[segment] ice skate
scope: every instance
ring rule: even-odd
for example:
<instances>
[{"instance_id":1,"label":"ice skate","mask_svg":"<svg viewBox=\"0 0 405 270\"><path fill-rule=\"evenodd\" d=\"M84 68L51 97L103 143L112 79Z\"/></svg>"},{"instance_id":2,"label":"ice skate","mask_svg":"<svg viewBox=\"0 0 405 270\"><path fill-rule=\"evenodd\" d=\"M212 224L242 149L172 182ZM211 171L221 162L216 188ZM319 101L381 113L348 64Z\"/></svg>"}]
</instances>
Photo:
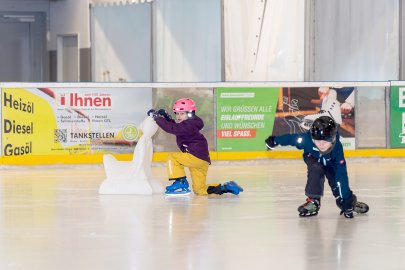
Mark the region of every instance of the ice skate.
<instances>
[{"instance_id":1,"label":"ice skate","mask_svg":"<svg viewBox=\"0 0 405 270\"><path fill-rule=\"evenodd\" d=\"M317 215L320 208L320 201L316 199L308 198L307 198L305 203L302 205L298 207L299 215L299 216L304 217Z\"/></svg>"},{"instance_id":2,"label":"ice skate","mask_svg":"<svg viewBox=\"0 0 405 270\"><path fill-rule=\"evenodd\" d=\"M166 187L166 191L165 194L169 196L175 196L188 195L191 193L188 182L186 178L180 178L182 179L175 180L173 184L169 186Z\"/></svg>"},{"instance_id":3,"label":"ice skate","mask_svg":"<svg viewBox=\"0 0 405 270\"><path fill-rule=\"evenodd\" d=\"M338 125L342 124L342 119L340 106L340 102L336 99L337 95L335 90L330 90L330 92L328 96L323 99L320 112L318 113L305 116L300 124L301 127L307 130L311 128L313 122L317 119L322 116L328 116L334 119L334 120Z\"/></svg>"},{"instance_id":4,"label":"ice skate","mask_svg":"<svg viewBox=\"0 0 405 270\"><path fill-rule=\"evenodd\" d=\"M353 194L353 212L357 213L358 214L364 214L368 212L369 211L369 207L366 203L358 201L356 195ZM339 197L336 201L338 208L342 210L342 202Z\"/></svg>"},{"instance_id":5,"label":"ice skate","mask_svg":"<svg viewBox=\"0 0 405 270\"><path fill-rule=\"evenodd\" d=\"M363 214L368 212L369 210L369 206L365 203L357 201L354 206L354 207L353 211L359 214Z\"/></svg>"},{"instance_id":6,"label":"ice skate","mask_svg":"<svg viewBox=\"0 0 405 270\"><path fill-rule=\"evenodd\" d=\"M231 193L235 195L237 195L241 192L243 192L243 188L239 186L236 182L232 181L231 181L224 183L221 187L223 192L226 193Z\"/></svg>"}]
</instances>

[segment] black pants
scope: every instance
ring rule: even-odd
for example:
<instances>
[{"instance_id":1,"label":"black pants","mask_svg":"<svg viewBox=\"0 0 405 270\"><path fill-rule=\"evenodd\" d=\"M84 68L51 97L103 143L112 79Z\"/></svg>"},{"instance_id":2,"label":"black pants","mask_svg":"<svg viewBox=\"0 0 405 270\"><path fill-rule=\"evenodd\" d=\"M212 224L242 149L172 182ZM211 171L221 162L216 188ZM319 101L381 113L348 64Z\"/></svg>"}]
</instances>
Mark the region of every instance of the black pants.
<instances>
[{"instance_id":1,"label":"black pants","mask_svg":"<svg viewBox=\"0 0 405 270\"><path fill-rule=\"evenodd\" d=\"M330 186L334 196L336 197L339 196L339 193L335 177L335 173L332 167L325 166L317 161L319 160L312 157L305 157L304 160L307 165L307 181L305 189L305 195L311 198L319 199L323 196L325 177L327 178L329 186Z\"/></svg>"}]
</instances>

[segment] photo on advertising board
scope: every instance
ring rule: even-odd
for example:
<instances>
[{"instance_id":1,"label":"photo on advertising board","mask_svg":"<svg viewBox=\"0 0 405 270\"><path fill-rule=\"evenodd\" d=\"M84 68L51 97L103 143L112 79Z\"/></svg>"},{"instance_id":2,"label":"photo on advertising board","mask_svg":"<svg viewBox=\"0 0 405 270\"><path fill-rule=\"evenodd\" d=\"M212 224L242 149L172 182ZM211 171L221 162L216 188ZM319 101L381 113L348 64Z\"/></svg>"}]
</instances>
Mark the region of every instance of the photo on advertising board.
<instances>
[{"instance_id":1,"label":"photo on advertising board","mask_svg":"<svg viewBox=\"0 0 405 270\"><path fill-rule=\"evenodd\" d=\"M26 89L20 88L2 88L2 97L2 154L6 156L16 156L29 154L38 155L60 155L83 154L112 153L132 153L137 142L142 134L138 126L146 116L146 112L151 106L152 96L150 88L33 88Z\"/></svg>"},{"instance_id":2,"label":"photo on advertising board","mask_svg":"<svg viewBox=\"0 0 405 270\"><path fill-rule=\"evenodd\" d=\"M217 139L218 151L264 151L264 139L271 135L277 136L285 134L302 133L309 129L313 121L321 115L332 116L340 126L339 131L344 149L355 149L355 119L354 115L355 93L355 87L332 88L328 87L277 87L275 88L218 88L216 93L217 101Z\"/></svg>"},{"instance_id":3,"label":"photo on advertising board","mask_svg":"<svg viewBox=\"0 0 405 270\"><path fill-rule=\"evenodd\" d=\"M349 87L336 88L326 87L287 87L282 89L277 106L277 110L274 130L272 134L276 136L288 133L301 133L306 132L310 128L313 121L317 118L323 115L330 116L339 124L339 133L344 149L355 149L354 139L355 135L355 87Z\"/></svg>"}]
</instances>

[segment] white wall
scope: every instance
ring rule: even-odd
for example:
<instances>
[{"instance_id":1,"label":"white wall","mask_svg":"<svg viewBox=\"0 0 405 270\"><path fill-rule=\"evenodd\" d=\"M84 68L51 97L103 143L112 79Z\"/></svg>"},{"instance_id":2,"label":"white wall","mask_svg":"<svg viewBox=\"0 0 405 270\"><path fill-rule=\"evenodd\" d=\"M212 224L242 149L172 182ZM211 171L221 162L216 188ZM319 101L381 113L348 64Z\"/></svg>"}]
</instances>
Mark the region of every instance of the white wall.
<instances>
[{"instance_id":1,"label":"white wall","mask_svg":"<svg viewBox=\"0 0 405 270\"><path fill-rule=\"evenodd\" d=\"M304 81L304 37L305 1L299 0L269 0L265 1L259 0L224 0L224 33L225 81Z\"/></svg>"},{"instance_id":2,"label":"white wall","mask_svg":"<svg viewBox=\"0 0 405 270\"><path fill-rule=\"evenodd\" d=\"M61 35L78 34L79 40L79 48L90 48L90 37L89 14L89 0L64 0L62 1L50 2L50 32L48 44L48 50L56 50L57 46L57 36Z\"/></svg>"},{"instance_id":3,"label":"white wall","mask_svg":"<svg viewBox=\"0 0 405 270\"><path fill-rule=\"evenodd\" d=\"M154 18L154 68L154 80L157 82L188 82L221 81L221 0L154 0L155 7Z\"/></svg>"},{"instance_id":4,"label":"white wall","mask_svg":"<svg viewBox=\"0 0 405 270\"><path fill-rule=\"evenodd\" d=\"M93 80L100 82L118 81L137 82L149 82L151 78L151 8L150 4L139 4L137 5L115 6L97 6L92 8L92 62Z\"/></svg>"},{"instance_id":5,"label":"white wall","mask_svg":"<svg viewBox=\"0 0 405 270\"><path fill-rule=\"evenodd\" d=\"M314 81L349 81L372 81L395 80L399 79L399 44L399 0L358 0L354 1L346 0L339 1L333 0L316 1L314 18L315 26L314 47L313 52L315 65L312 70L314 71L313 77Z\"/></svg>"}]
</instances>

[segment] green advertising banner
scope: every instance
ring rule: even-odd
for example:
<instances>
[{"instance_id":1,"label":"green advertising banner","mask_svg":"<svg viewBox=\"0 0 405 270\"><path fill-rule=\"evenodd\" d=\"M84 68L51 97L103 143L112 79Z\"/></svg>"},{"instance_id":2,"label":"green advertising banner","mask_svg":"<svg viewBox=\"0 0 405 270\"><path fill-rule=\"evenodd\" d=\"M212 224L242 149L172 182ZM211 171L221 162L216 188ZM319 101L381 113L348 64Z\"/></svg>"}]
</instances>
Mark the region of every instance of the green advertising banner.
<instances>
[{"instance_id":1,"label":"green advertising banner","mask_svg":"<svg viewBox=\"0 0 405 270\"><path fill-rule=\"evenodd\" d=\"M391 106L390 107L390 134L391 148L405 148L405 86L391 86L390 93Z\"/></svg>"},{"instance_id":2,"label":"green advertising banner","mask_svg":"<svg viewBox=\"0 0 405 270\"><path fill-rule=\"evenodd\" d=\"M217 147L218 151L265 151L264 140L272 133L280 88L275 88L216 88L216 95L217 123Z\"/></svg>"},{"instance_id":3,"label":"green advertising banner","mask_svg":"<svg viewBox=\"0 0 405 270\"><path fill-rule=\"evenodd\" d=\"M345 149L355 149L355 129L354 104L355 87L343 87L339 88L325 87L275 87L271 88L217 88L216 92L217 116L217 151L264 151L264 140L270 135L279 136L285 134L293 134L307 132L307 128L302 124L309 119L319 117L319 113L333 116L340 126L339 131L341 143Z\"/></svg>"}]
</instances>

